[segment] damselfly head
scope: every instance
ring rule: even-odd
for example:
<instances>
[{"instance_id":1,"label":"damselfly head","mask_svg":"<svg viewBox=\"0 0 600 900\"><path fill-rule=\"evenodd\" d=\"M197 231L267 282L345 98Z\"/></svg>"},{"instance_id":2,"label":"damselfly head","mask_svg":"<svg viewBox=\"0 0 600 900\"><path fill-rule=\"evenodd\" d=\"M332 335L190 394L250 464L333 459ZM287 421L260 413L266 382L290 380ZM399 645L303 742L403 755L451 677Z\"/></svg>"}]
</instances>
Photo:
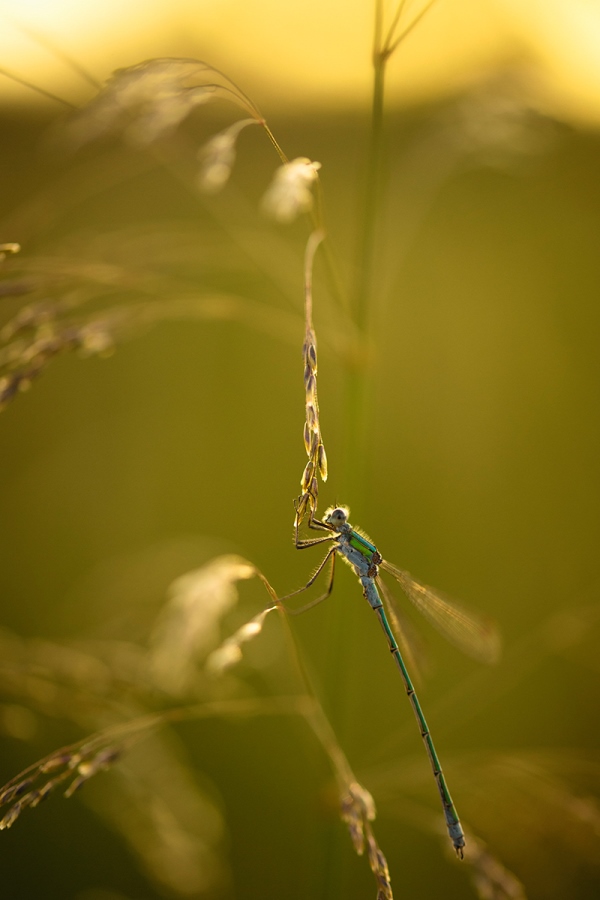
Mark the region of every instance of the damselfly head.
<instances>
[{"instance_id":1,"label":"damselfly head","mask_svg":"<svg viewBox=\"0 0 600 900\"><path fill-rule=\"evenodd\" d=\"M338 530L347 523L349 515L349 508L345 507L330 507L325 512L324 519L325 523L331 525L334 529Z\"/></svg>"}]
</instances>

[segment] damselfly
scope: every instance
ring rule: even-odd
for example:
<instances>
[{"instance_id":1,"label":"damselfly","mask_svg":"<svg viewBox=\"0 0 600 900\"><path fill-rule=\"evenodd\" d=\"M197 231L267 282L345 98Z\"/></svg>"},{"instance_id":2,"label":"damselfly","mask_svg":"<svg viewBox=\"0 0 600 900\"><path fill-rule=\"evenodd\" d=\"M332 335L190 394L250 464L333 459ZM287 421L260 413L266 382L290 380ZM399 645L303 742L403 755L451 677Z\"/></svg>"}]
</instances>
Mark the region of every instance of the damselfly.
<instances>
[{"instance_id":1,"label":"damselfly","mask_svg":"<svg viewBox=\"0 0 600 900\"><path fill-rule=\"evenodd\" d=\"M466 611L438 592L414 579L409 573L384 560L374 544L359 529L352 527L348 521L349 510L344 507L331 507L325 513L323 520L316 519L311 512L308 524L311 529L330 532L325 536L305 540L299 537L299 517L297 516L295 528L295 544L298 550L329 542L333 542L325 557L307 584L283 598L285 600L309 588L331 559L331 569L326 592L294 613L302 612L317 605L329 596L333 588L336 554L340 555L351 567L361 583L363 594L377 615L387 639L388 645L399 669L423 739L440 795L449 836L458 855L462 858L465 842L463 830L453 802L423 713L398 643L404 644L403 631L393 610L392 599L380 575L380 569L393 576L414 606L446 637L462 650L480 661L494 662L499 655L500 643L498 634L493 625ZM398 635L397 639L389 623L381 597L385 600Z\"/></svg>"}]
</instances>

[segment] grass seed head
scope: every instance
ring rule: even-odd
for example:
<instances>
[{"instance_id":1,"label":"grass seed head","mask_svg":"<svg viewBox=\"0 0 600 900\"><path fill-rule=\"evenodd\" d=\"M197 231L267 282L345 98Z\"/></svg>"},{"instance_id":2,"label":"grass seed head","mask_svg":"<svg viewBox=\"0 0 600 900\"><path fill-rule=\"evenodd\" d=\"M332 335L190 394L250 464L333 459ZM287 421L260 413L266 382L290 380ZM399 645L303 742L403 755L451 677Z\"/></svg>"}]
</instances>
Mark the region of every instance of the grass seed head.
<instances>
[{"instance_id":1,"label":"grass seed head","mask_svg":"<svg viewBox=\"0 0 600 900\"><path fill-rule=\"evenodd\" d=\"M9 803L14 799L24 794L33 783L33 779L25 779L25 780L4 790L0 795L0 805L5 805Z\"/></svg>"},{"instance_id":2,"label":"grass seed head","mask_svg":"<svg viewBox=\"0 0 600 900\"><path fill-rule=\"evenodd\" d=\"M316 379L314 375L310 374L306 380L305 384L306 392L307 403L309 403L316 408L317 404L316 391Z\"/></svg>"},{"instance_id":3,"label":"grass seed head","mask_svg":"<svg viewBox=\"0 0 600 900\"><path fill-rule=\"evenodd\" d=\"M205 669L211 676L220 675L240 661L242 657L242 645L257 636L262 630L265 619L268 613L277 607L273 606L264 610L248 622L243 625L218 648L209 655L206 662Z\"/></svg>"},{"instance_id":4,"label":"grass seed head","mask_svg":"<svg viewBox=\"0 0 600 900\"><path fill-rule=\"evenodd\" d=\"M96 97L74 116L67 129L67 136L73 146L78 147L111 133L122 134L127 141L139 145L146 145L172 133L195 108L217 99L227 100L242 108L255 119L262 122L259 112L250 100L227 76L200 60L181 58L157 58L115 71Z\"/></svg>"},{"instance_id":5,"label":"grass seed head","mask_svg":"<svg viewBox=\"0 0 600 900\"><path fill-rule=\"evenodd\" d=\"M309 427L306 421L304 425L303 435L304 443L306 451L308 456L310 456L313 448L313 444L314 434Z\"/></svg>"},{"instance_id":6,"label":"grass seed head","mask_svg":"<svg viewBox=\"0 0 600 900\"><path fill-rule=\"evenodd\" d=\"M276 171L272 181L263 198L262 205L263 211L269 216L282 223L288 223L294 221L301 213L310 211L314 202L311 188L318 176L318 169L322 165L307 158L297 158L280 166Z\"/></svg>"},{"instance_id":7,"label":"grass seed head","mask_svg":"<svg viewBox=\"0 0 600 900\"><path fill-rule=\"evenodd\" d=\"M242 130L249 125L261 124L256 118L249 118L237 122L215 135L201 147L198 153L200 168L197 179L198 187L206 193L215 193L222 189L229 179L236 157L236 145L237 139Z\"/></svg>"},{"instance_id":8,"label":"grass seed head","mask_svg":"<svg viewBox=\"0 0 600 900\"><path fill-rule=\"evenodd\" d=\"M327 481L328 473L327 458L325 450L323 443L319 443L317 454L319 472L323 481Z\"/></svg>"},{"instance_id":9,"label":"grass seed head","mask_svg":"<svg viewBox=\"0 0 600 900\"><path fill-rule=\"evenodd\" d=\"M374 836L371 823L376 817L375 805L371 794L356 781L348 786L347 792L341 799L341 815L349 830L353 845L358 855L362 855L366 846L369 863L376 880L378 892L376 900L393 900L389 871L386 859Z\"/></svg>"},{"instance_id":10,"label":"grass seed head","mask_svg":"<svg viewBox=\"0 0 600 900\"><path fill-rule=\"evenodd\" d=\"M301 483L302 493L306 492L309 488L311 484L315 468L314 463L310 458L307 463L302 476Z\"/></svg>"},{"instance_id":11,"label":"grass seed head","mask_svg":"<svg viewBox=\"0 0 600 900\"><path fill-rule=\"evenodd\" d=\"M225 555L212 560L206 565L178 578L170 587L170 598L164 609L151 638L152 665L155 678L162 688L178 694L190 687L197 674L197 662L207 657L220 642L220 625L222 617L237 603L238 595L236 582L254 577L256 573L255 567L239 556Z\"/></svg>"},{"instance_id":12,"label":"grass seed head","mask_svg":"<svg viewBox=\"0 0 600 900\"><path fill-rule=\"evenodd\" d=\"M306 419L309 427L312 431L316 431L318 428L318 416L316 407L312 399L309 399L306 404Z\"/></svg>"},{"instance_id":13,"label":"grass seed head","mask_svg":"<svg viewBox=\"0 0 600 900\"><path fill-rule=\"evenodd\" d=\"M19 802L13 805L0 821L0 830L5 830L11 827L19 816L23 807Z\"/></svg>"},{"instance_id":14,"label":"grass seed head","mask_svg":"<svg viewBox=\"0 0 600 900\"><path fill-rule=\"evenodd\" d=\"M311 328L310 330L303 348L303 355L306 367L315 375L317 374L317 356L316 339Z\"/></svg>"}]
</instances>

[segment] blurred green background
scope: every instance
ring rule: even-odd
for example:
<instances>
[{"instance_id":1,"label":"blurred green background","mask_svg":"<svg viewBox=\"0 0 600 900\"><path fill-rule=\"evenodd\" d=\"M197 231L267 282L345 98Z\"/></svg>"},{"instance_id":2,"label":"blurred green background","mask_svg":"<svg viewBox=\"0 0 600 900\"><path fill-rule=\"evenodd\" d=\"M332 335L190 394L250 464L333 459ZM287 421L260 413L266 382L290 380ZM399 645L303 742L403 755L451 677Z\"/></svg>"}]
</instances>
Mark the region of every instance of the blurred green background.
<instances>
[{"instance_id":1,"label":"blurred green background","mask_svg":"<svg viewBox=\"0 0 600 900\"><path fill-rule=\"evenodd\" d=\"M388 559L498 620L506 642L502 662L489 671L463 658L423 626L432 668L419 693L458 809L467 824L523 883L529 898L593 898L600 892L598 724L600 589L597 566L600 531L599 326L600 138L592 126L553 119L532 102L519 67L507 67L447 97L393 109L387 117L385 198L379 231L368 363L371 419L362 463L348 461L347 373L353 362L345 325L317 258L315 293L321 423L331 471L320 502L345 502ZM39 661L52 642L89 649L103 642L143 643L173 579L224 551L238 553L258 566L281 594L302 585L321 557L293 551L292 506L305 459L302 443L302 265L307 224L275 225L258 211L277 160L259 128L243 134L232 182L220 196L204 198L187 185L180 170L113 138L73 156L60 145L61 115L48 103L12 103L0 110L2 240L22 243L22 255L4 266L6 279L42 274L58 292L67 262L103 266L111 306L191 294L236 296L252 304L213 318L183 314L137 331L107 359L63 354L0 416L0 598L2 627L31 641L2 656L2 780L86 732L63 705L61 684ZM131 847L83 802L54 797L0 837L5 896L51 900L139 900L157 897L375 897L369 865L356 856L334 806L329 765L305 724L295 717L251 716L186 723L173 730L173 753L210 798L226 824L214 840L222 870L208 889L161 885L147 875ZM440 814L428 763L382 635L350 572L339 568L331 600L292 623L306 663L355 773L377 801L376 832L398 897L476 897L467 867L448 858L422 810ZM345 104L264 113L286 153L320 160L328 230L344 285L353 281L368 112ZM271 621L249 649L240 676L249 695L286 694L294 688L278 621ZM258 586L243 584L240 604L223 633L251 617L266 601ZM232 118L200 114L184 130L193 148ZM117 774L100 774L78 795L111 794ZM27 302L27 297L4 297L2 322ZM89 685L81 675L82 709Z\"/></svg>"}]
</instances>

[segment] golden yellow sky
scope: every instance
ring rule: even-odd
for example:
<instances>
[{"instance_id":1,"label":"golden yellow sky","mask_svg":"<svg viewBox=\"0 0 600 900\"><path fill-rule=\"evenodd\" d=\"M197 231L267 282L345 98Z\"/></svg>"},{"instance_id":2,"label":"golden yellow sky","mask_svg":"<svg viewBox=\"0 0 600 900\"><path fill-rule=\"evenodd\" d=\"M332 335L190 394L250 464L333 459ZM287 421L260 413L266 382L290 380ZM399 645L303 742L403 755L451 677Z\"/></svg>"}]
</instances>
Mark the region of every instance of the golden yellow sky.
<instances>
[{"instance_id":1,"label":"golden yellow sky","mask_svg":"<svg viewBox=\"0 0 600 900\"><path fill-rule=\"evenodd\" d=\"M197 56L216 65L247 87L263 109L294 105L367 104L370 90L370 48L373 23L373 0L101 0L0 0L0 65L73 100L90 94L55 55L17 27L15 21L34 29L74 57L102 81L112 70L157 55ZM390 63L390 98L411 101L447 93L513 64L526 74L541 107L567 119L600 123L600 0L438 0ZM26 91L0 78L0 97L26 101ZM424 0L406 0L406 22L421 9ZM388 21L396 3L385 3Z\"/></svg>"}]
</instances>

